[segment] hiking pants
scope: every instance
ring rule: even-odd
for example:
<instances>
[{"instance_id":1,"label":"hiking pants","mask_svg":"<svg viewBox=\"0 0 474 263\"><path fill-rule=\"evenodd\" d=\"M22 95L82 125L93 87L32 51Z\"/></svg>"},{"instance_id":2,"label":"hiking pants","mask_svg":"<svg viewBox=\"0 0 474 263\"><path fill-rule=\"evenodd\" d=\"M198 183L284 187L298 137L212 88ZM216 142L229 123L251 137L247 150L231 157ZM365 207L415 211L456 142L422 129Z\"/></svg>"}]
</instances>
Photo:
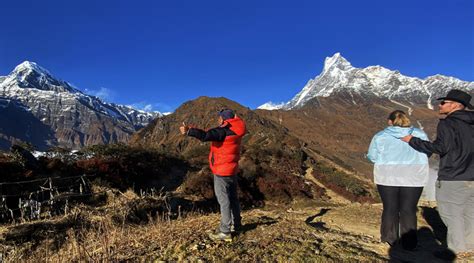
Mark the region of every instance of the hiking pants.
<instances>
[{"instance_id":1,"label":"hiking pants","mask_svg":"<svg viewBox=\"0 0 474 263\"><path fill-rule=\"evenodd\" d=\"M474 249L474 181L437 181L436 186L436 192L437 208L442 220L447 227L447 247L457 253L472 250Z\"/></svg>"},{"instance_id":2,"label":"hiking pants","mask_svg":"<svg viewBox=\"0 0 474 263\"><path fill-rule=\"evenodd\" d=\"M423 188L424 187L411 187L391 186L377 185L377 188L383 203L383 208L381 228L381 240L390 244L393 245L401 239L402 244L404 248L412 249L416 247L417 243L417 204L420 198Z\"/></svg>"},{"instance_id":3,"label":"hiking pants","mask_svg":"<svg viewBox=\"0 0 474 263\"><path fill-rule=\"evenodd\" d=\"M220 226L220 231L224 233L230 233L232 223L236 227L240 227L241 225L240 207L237 192L237 176L222 176L214 175L214 189L217 200L220 206L221 219Z\"/></svg>"}]
</instances>

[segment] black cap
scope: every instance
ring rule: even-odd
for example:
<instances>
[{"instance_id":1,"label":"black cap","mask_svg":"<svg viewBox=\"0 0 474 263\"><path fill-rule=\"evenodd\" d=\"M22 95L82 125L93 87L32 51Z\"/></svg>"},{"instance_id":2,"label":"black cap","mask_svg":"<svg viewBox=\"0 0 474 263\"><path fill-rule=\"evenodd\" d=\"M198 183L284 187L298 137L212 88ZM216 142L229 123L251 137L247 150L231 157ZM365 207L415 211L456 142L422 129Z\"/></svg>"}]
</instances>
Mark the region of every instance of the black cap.
<instances>
[{"instance_id":1,"label":"black cap","mask_svg":"<svg viewBox=\"0 0 474 263\"><path fill-rule=\"evenodd\" d=\"M223 120L231 119L235 117L235 113L230 109L223 109L218 112L219 116L221 116Z\"/></svg>"},{"instance_id":2,"label":"black cap","mask_svg":"<svg viewBox=\"0 0 474 263\"><path fill-rule=\"evenodd\" d=\"M436 100L450 100L458 102L462 104L466 107L470 109L472 109L474 108L472 104L470 104L471 97L472 96L467 93L463 91L459 90L450 90L446 96L444 97L439 98Z\"/></svg>"}]
</instances>

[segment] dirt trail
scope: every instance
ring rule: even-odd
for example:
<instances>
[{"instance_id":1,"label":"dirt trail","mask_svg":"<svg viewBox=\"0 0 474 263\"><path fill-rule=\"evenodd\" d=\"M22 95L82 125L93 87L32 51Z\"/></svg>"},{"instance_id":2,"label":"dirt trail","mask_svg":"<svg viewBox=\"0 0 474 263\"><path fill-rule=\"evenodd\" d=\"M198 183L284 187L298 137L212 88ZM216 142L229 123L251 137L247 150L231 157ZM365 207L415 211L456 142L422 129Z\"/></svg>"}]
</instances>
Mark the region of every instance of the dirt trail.
<instances>
[{"instance_id":1,"label":"dirt trail","mask_svg":"<svg viewBox=\"0 0 474 263\"><path fill-rule=\"evenodd\" d=\"M365 238L366 242L365 248L374 252L379 255L390 258L390 262L453 262L451 261L444 261L435 257L433 253L444 249L441 241L445 238L446 230L435 208L429 206L425 203L420 203L417 216L418 222L418 229L417 233L418 239L418 248L414 251L406 251L399 245L391 249L387 244L380 242L380 234L379 230L382 211L382 204L358 204L356 203L348 205L328 208L318 219L321 224L334 233L338 233L342 237L347 238L347 236L359 236ZM474 262L474 252L467 257L455 260L455 262Z\"/></svg>"},{"instance_id":2,"label":"dirt trail","mask_svg":"<svg viewBox=\"0 0 474 263\"><path fill-rule=\"evenodd\" d=\"M355 177L359 179L368 183L372 183L371 179L365 177L360 175L353 171L351 171L339 165L333 161L317 153L313 150L309 148L304 148L304 151L311 157L316 160L322 160L338 170Z\"/></svg>"},{"instance_id":3,"label":"dirt trail","mask_svg":"<svg viewBox=\"0 0 474 263\"><path fill-rule=\"evenodd\" d=\"M325 189L326 190L326 194L331 200L333 202L337 204L342 204L346 205L352 203L351 201L333 191L325 186L318 180L313 176L313 169L314 168L310 167L306 170L305 179L306 179L314 183L320 187Z\"/></svg>"}]
</instances>

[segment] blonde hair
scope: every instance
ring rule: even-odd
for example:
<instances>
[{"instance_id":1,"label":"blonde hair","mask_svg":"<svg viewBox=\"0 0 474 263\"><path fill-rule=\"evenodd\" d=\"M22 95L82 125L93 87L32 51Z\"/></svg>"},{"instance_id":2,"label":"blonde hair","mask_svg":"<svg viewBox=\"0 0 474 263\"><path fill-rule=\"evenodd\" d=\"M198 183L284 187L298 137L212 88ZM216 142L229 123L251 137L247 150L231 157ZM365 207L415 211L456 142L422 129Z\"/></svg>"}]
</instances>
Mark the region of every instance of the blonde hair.
<instances>
[{"instance_id":1,"label":"blonde hair","mask_svg":"<svg viewBox=\"0 0 474 263\"><path fill-rule=\"evenodd\" d=\"M388 119L392 121L393 126L408 127L412 126L411 125L411 122L405 113L406 112L404 112L400 110L396 110L389 114L389 116Z\"/></svg>"}]
</instances>

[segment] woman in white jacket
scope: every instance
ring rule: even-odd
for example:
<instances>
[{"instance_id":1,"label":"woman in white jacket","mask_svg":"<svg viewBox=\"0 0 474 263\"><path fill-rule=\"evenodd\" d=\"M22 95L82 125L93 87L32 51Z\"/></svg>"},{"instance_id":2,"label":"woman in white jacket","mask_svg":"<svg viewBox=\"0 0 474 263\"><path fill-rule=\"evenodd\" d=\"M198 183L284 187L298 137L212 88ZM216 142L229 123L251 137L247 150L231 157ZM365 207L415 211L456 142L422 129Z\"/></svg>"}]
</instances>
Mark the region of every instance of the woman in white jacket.
<instances>
[{"instance_id":1,"label":"woman in white jacket","mask_svg":"<svg viewBox=\"0 0 474 263\"><path fill-rule=\"evenodd\" d=\"M429 175L428 156L413 149L408 145L399 139L410 134L424 140L428 140L427 136L422 130L412 127L409 119L403 111L397 110L388 115L388 127L376 134L373 138L369 147L368 155L368 159L374 163L374 180L383 203L383 210L381 228L381 240L388 243L392 246L401 240L402 245L404 249L411 250L415 249L417 245L417 220L416 216L417 204L421 195L423 188L428 181Z\"/></svg>"}]
</instances>

